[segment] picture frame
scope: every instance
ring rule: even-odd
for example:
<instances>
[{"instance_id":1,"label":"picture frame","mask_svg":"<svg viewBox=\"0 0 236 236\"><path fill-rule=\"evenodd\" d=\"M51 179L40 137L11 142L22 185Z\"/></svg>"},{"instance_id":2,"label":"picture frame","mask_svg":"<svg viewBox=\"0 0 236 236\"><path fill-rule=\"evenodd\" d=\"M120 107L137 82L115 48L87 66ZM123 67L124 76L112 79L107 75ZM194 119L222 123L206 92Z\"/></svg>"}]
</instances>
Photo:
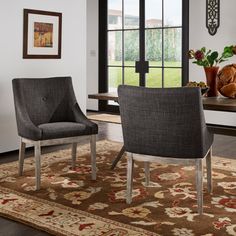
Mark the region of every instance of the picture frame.
<instances>
[{"instance_id":1,"label":"picture frame","mask_svg":"<svg viewBox=\"0 0 236 236\"><path fill-rule=\"evenodd\" d=\"M62 13L38 10L28 9L24 9L23 24L23 59L61 59L61 51L62 29Z\"/></svg>"}]
</instances>

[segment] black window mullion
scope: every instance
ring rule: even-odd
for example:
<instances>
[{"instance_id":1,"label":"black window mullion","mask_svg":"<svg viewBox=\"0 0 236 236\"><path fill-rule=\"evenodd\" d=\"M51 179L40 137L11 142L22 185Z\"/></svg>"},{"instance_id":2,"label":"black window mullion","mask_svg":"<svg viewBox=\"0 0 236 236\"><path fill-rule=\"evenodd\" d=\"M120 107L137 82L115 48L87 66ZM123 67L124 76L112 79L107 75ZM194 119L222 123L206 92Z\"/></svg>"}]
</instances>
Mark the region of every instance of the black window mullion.
<instances>
[{"instance_id":1,"label":"black window mullion","mask_svg":"<svg viewBox=\"0 0 236 236\"><path fill-rule=\"evenodd\" d=\"M135 68L135 66L130 66L126 65L122 66L124 65L108 65L108 67L120 67L120 68L124 67L131 68ZM178 67L173 67L176 68Z\"/></svg>"},{"instance_id":2,"label":"black window mullion","mask_svg":"<svg viewBox=\"0 0 236 236\"><path fill-rule=\"evenodd\" d=\"M188 57L189 45L189 0L182 0L182 86L186 85L188 83L189 79L189 61Z\"/></svg>"},{"instance_id":3,"label":"black window mullion","mask_svg":"<svg viewBox=\"0 0 236 236\"><path fill-rule=\"evenodd\" d=\"M139 28L126 28L128 29L122 28L124 29L120 28L122 29L111 29L107 31L112 31L110 32L115 31L122 31L120 30L125 31L136 31L134 30L139 31ZM178 28L178 27L177 26L177 28Z\"/></svg>"},{"instance_id":4,"label":"black window mullion","mask_svg":"<svg viewBox=\"0 0 236 236\"><path fill-rule=\"evenodd\" d=\"M162 0L162 87L164 87L164 72L165 74L164 69L164 0Z\"/></svg>"},{"instance_id":5,"label":"black window mullion","mask_svg":"<svg viewBox=\"0 0 236 236\"><path fill-rule=\"evenodd\" d=\"M125 56L125 52L124 49L125 51L124 40L124 27L125 29L124 25L125 21L124 23L124 16L125 18L124 11L124 0L122 0L122 84L126 83L125 82L125 78L124 65Z\"/></svg>"},{"instance_id":6,"label":"black window mullion","mask_svg":"<svg viewBox=\"0 0 236 236\"><path fill-rule=\"evenodd\" d=\"M139 3L139 23L140 27L139 39L139 57L140 63L144 63L145 61L145 0L140 0ZM144 71L140 71L140 78L139 85L141 86L145 86L146 83L145 78L145 73Z\"/></svg>"},{"instance_id":7,"label":"black window mullion","mask_svg":"<svg viewBox=\"0 0 236 236\"><path fill-rule=\"evenodd\" d=\"M107 65L108 60L107 55L107 47L108 43L107 36L108 22L107 24L108 6L108 1L102 1L99 1L99 32L104 32L99 34L99 84L99 93L104 93L102 92L108 91L108 69ZM107 105L107 101L104 101L100 100L99 103L99 111L103 111L106 110Z\"/></svg>"}]
</instances>

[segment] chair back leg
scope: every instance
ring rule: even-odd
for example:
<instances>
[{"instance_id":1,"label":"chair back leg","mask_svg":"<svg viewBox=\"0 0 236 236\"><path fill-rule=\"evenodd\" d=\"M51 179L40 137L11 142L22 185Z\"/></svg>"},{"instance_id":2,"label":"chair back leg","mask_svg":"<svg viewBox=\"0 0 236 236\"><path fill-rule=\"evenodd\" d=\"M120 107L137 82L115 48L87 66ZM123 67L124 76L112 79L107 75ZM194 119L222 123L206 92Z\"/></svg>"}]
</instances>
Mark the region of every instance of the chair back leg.
<instances>
[{"instance_id":1,"label":"chair back leg","mask_svg":"<svg viewBox=\"0 0 236 236\"><path fill-rule=\"evenodd\" d=\"M148 162L144 162L145 176L145 183L146 187L148 187L150 183L150 163Z\"/></svg>"},{"instance_id":2,"label":"chair back leg","mask_svg":"<svg viewBox=\"0 0 236 236\"><path fill-rule=\"evenodd\" d=\"M90 141L91 155L91 162L92 176L92 180L96 180L96 170L97 172L96 167L96 135L91 135Z\"/></svg>"},{"instance_id":3,"label":"chair back leg","mask_svg":"<svg viewBox=\"0 0 236 236\"><path fill-rule=\"evenodd\" d=\"M22 176L23 174L23 169L25 154L25 150L26 144L22 141L22 137L20 141L19 157L19 176Z\"/></svg>"},{"instance_id":4,"label":"chair back leg","mask_svg":"<svg viewBox=\"0 0 236 236\"><path fill-rule=\"evenodd\" d=\"M38 142L35 142L34 151L35 149L35 169L36 185L36 190L40 190L41 174L41 152L40 141L36 141Z\"/></svg>"},{"instance_id":5,"label":"chair back leg","mask_svg":"<svg viewBox=\"0 0 236 236\"><path fill-rule=\"evenodd\" d=\"M198 214L200 214L200 216L203 212L203 178L202 163L202 159L197 159L196 162L196 178L197 194L197 198L198 210Z\"/></svg>"},{"instance_id":6,"label":"chair back leg","mask_svg":"<svg viewBox=\"0 0 236 236\"><path fill-rule=\"evenodd\" d=\"M72 143L72 169L75 170L76 164L76 155L77 147L77 143Z\"/></svg>"},{"instance_id":7,"label":"chair back leg","mask_svg":"<svg viewBox=\"0 0 236 236\"><path fill-rule=\"evenodd\" d=\"M127 162L127 188L126 199L126 203L129 204L132 202L132 195L133 179L133 171L134 165L133 154L131 153L127 153L128 157Z\"/></svg>"},{"instance_id":8,"label":"chair back leg","mask_svg":"<svg viewBox=\"0 0 236 236\"><path fill-rule=\"evenodd\" d=\"M209 193L212 193L212 168L211 163L212 151L212 147L211 147L206 157L206 161L207 175L207 188Z\"/></svg>"}]
</instances>

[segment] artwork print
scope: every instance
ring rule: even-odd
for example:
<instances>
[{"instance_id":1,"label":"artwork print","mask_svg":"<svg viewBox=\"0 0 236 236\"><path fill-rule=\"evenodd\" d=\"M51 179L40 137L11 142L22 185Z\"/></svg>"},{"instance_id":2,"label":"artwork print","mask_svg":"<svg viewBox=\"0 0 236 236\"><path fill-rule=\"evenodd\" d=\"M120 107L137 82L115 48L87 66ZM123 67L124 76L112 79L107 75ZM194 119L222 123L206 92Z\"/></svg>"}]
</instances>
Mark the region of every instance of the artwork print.
<instances>
[{"instance_id":1,"label":"artwork print","mask_svg":"<svg viewBox=\"0 0 236 236\"><path fill-rule=\"evenodd\" d=\"M49 23L38 22L34 22L34 47L53 47L53 24Z\"/></svg>"},{"instance_id":2,"label":"artwork print","mask_svg":"<svg viewBox=\"0 0 236 236\"><path fill-rule=\"evenodd\" d=\"M61 46L62 24L62 13L45 11L29 9L24 9L24 21L23 44L23 58L28 59L61 59Z\"/></svg>"}]
</instances>

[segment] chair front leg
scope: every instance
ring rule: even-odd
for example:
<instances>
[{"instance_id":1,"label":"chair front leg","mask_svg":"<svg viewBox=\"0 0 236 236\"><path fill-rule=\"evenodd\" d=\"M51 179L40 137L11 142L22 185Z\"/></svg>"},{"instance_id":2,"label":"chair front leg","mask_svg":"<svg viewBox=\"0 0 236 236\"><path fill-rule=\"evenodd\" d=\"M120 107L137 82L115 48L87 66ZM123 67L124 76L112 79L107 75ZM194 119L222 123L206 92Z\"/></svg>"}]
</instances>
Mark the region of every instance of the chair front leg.
<instances>
[{"instance_id":1,"label":"chair front leg","mask_svg":"<svg viewBox=\"0 0 236 236\"><path fill-rule=\"evenodd\" d=\"M77 143L72 143L72 169L75 170L76 164L76 155L77 147Z\"/></svg>"},{"instance_id":2,"label":"chair front leg","mask_svg":"<svg viewBox=\"0 0 236 236\"><path fill-rule=\"evenodd\" d=\"M213 192L212 191L212 168L211 163L212 151L212 147L211 147L206 157L206 161L207 175L207 188L209 193Z\"/></svg>"},{"instance_id":3,"label":"chair front leg","mask_svg":"<svg viewBox=\"0 0 236 236\"><path fill-rule=\"evenodd\" d=\"M200 214L200 216L203 212L203 178L202 163L202 159L197 159L196 162L196 178L197 194L197 198L198 210L198 214Z\"/></svg>"},{"instance_id":4,"label":"chair front leg","mask_svg":"<svg viewBox=\"0 0 236 236\"><path fill-rule=\"evenodd\" d=\"M150 183L150 163L148 162L144 162L145 176L145 183L146 187L148 187Z\"/></svg>"},{"instance_id":5,"label":"chair front leg","mask_svg":"<svg viewBox=\"0 0 236 236\"><path fill-rule=\"evenodd\" d=\"M38 142L35 142L34 148L35 152L35 169L36 185L36 190L40 190L41 174L41 152L40 141L36 141Z\"/></svg>"},{"instance_id":6,"label":"chair front leg","mask_svg":"<svg viewBox=\"0 0 236 236\"><path fill-rule=\"evenodd\" d=\"M22 141L22 137L20 141L19 157L19 176L22 176L23 174L23 169L25 154L25 150L26 144Z\"/></svg>"},{"instance_id":7,"label":"chair front leg","mask_svg":"<svg viewBox=\"0 0 236 236\"><path fill-rule=\"evenodd\" d=\"M96 167L96 135L91 135L90 141L91 155L91 162L92 176L92 180L96 180L96 170L97 172Z\"/></svg>"},{"instance_id":8,"label":"chair front leg","mask_svg":"<svg viewBox=\"0 0 236 236\"><path fill-rule=\"evenodd\" d=\"M127 188L126 203L129 204L132 202L132 193L133 177L133 170L134 166L133 155L132 153L127 153L128 157L127 162Z\"/></svg>"}]
</instances>

